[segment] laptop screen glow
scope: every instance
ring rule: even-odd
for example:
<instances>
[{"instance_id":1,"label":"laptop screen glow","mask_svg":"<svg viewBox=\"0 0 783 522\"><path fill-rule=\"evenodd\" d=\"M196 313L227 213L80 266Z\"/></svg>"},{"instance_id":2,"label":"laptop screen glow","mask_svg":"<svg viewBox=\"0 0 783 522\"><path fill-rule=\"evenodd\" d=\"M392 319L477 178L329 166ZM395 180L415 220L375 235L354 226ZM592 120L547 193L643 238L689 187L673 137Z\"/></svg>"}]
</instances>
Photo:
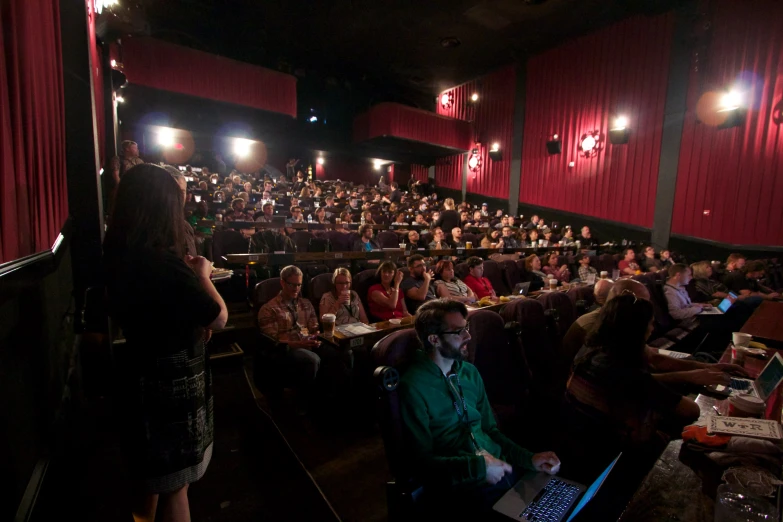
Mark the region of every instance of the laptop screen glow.
<instances>
[{"instance_id":1,"label":"laptop screen glow","mask_svg":"<svg viewBox=\"0 0 783 522\"><path fill-rule=\"evenodd\" d=\"M783 379L783 358L777 353L769 362L755 381L756 390L761 399L766 400Z\"/></svg>"},{"instance_id":2,"label":"laptop screen glow","mask_svg":"<svg viewBox=\"0 0 783 522\"><path fill-rule=\"evenodd\" d=\"M726 298L722 300L718 306L718 309L725 314L732 305L732 301L727 298Z\"/></svg>"},{"instance_id":3,"label":"laptop screen glow","mask_svg":"<svg viewBox=\"0 0 783 522\"><path fill-rule=\"evenodd\" d=\"M621 454L616 457L600 476L596 479L586 491L576 506L567 520L567 522L571 522L591 499L595 496L610 472L617 462L622 454Z\"/></svg>"}]
</instances>

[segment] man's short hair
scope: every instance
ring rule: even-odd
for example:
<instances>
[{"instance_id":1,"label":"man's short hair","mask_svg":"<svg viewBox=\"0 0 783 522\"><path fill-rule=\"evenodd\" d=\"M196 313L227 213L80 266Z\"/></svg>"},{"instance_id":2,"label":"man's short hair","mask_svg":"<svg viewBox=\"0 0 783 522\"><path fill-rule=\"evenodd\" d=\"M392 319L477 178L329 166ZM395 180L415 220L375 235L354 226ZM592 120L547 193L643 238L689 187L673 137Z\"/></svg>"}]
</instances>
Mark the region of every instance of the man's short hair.
<instances>
[{"instance_id":1,"label":"man's short hair","mask_svg":"<svg viewBox=\"0 0 783 522\"><path fill-rule=\"evenodd\" d=\"M135 145L137 145L138 144L134 141L130 140L126 140L121 143L121 150L126 150Z\"/></svg>"},{"instance_id":2,"label":"man's short hair","mask_svg":"<svg viewBox=\"0 0 783 522\"><path fill-rule=\"evenodd\" d=\"M408 257L407 262L408 267L411 268L415 262L420 261L424 261L424 257L419 254L415 254Z\"/></svg>"},{"instance_id":3,"label":"man's short hair","mask_svg":"<svg viewBox=\"0 0 783 522\"><path fill-rule=\"evenodd\" d=\"M727 261L727 265L729 264L738 262L739 260L746 259L746 256L740 253L733 253L728 256Z\"/></svg>"},{"instance_id":4,"label":"man's short hair","mask_svg":"<svg viewBox=\"0 0 783 522\"><path fill-rule=\"evenodd\" d=\"M372 225L370 224L364 224L359 227L358 230L359 235L363 237L366 230L368 229L372 230Z\"/></svg>"},{"instance_id":5,"label":"man's short hair","mask_svg":"<svg viewBox=\"0 0 783 522\"><path fill-rule=\"evenodd\" d=\"M758 260L754 260L747 263L744 268L745 273L764 272L766 267L763 262Z\"/></svg>"},{"instance_id":6,"label":"man's short hair","mask_svg":"<svg viewBox=\"0 0 783 522\"><path fill-rule=\"evenodd\" d=\"M578 258L578 261L580 261L586 258L588 259L591 257L588 254L584 253L582 254L580 254Z\"/></svg>"},{"instance_id":7,"label":"man's short hair","mask_svg":"<svg viewBox=\"0 0 783 522\"><path fill-rule=\"evenodd\" d=\"M263 204L262 209L266 209L268 207L274 207L274 206L271 202L267 202Z\"/></svg>"},{"instance_id":8,"label":"man's short hair","mask_svg":"<svg viewBox=\"0 0 783 522\"><path fill-rule=\"evenodd\" d=\"M290 209L292 213L295 212L301 212L302 210L302 208L298 206L294 206Z\"/></svg>"},{"instance_id":9,"label":"man's short hair","mask_svg":"<svg viewBox=\"0 0 783 522\"><path fill-rule=\"evenodd\" d=\"M393 189L397 189L399 186L397 182L392 182L390 185L391 188Z\"/></svg>"},{"instance_id":10,"label":"man's short hair","mask_svg":"<svg viewBox=\"0 0 783 522\"><path fill-rule=\"evenodd\" d=\"M232 207L238 202L243 202L244 204L245 200L244 199L240 197L235 197L237 198L232 199L231 205Z\"/></svg>"},{"instance_id":11,"label":"man's short hair","mask_svg":"<svg viewBox=\"0 0 783 522\"><path fill-rule=\"evenodd\" d=\"M295 275L299 276L303 276L302 272L297 266L293 265L289 265L285 267L280 271L280 278L285 281L290 277Z\"/></svg>"},{"instance_id":12,"label":"man's short hair","mask_svg":"<svg viewBox=\"0 0 783 522\"><path fill-rule=\"evenodd\" d=\"M468 268L468 269L472 269L483 264L485 261L481 258L477 256L472 256L468 258L467 257L466 264Z\"/></svg>"},{"instance_id":13,"label":"man's short hair","mask_svg":"<svg viewBox=\"0 0 783 522\"><path fill-rule=\"evenodd\" d=\"M427 338L431 335L441 334L447 327L445 323L445 319L448 314L455 313L461 314L463 318L467 318L468 312L466 306L460 302L448 299L435 299L427 302L420 306L416 314L414 325L418 338L426 352L431 352L434 348Z\"/></svg>"},{"instance_id":14,"label":"man's short hair","mask_svg":"<svg viewBox=\"0 0 783 522\"><path fill-rule=\"evenodd\" d=\"M667 273L668 278L672 278L686 271L690 269L686 264L682 263L678 263L669 267Z\"/></svg>"}]
</instances>

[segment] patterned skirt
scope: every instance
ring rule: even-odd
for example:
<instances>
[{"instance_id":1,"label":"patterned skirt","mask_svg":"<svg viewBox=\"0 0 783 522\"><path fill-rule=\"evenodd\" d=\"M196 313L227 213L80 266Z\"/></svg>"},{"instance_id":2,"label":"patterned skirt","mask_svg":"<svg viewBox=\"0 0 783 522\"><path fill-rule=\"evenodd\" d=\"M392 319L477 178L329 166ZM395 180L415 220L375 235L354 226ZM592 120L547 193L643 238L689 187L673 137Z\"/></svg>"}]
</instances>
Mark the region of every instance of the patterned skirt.
<instances>
[{"instance_id":1,"label":"patterned skirt","mask_svg":"<svg viewBox=\"0 0 783 522\"><path fill-rule=\"evenodd\" d=\"M212 383L204 342L198 341L193 348L164 353L149 346L127 343L121 354L115 354L119 378L115 402L115 412L118 417L128 469L132 478L150 493L172 492L200 479L205 472L211 458L214 439Z\"/></svg>"}]
</instances>

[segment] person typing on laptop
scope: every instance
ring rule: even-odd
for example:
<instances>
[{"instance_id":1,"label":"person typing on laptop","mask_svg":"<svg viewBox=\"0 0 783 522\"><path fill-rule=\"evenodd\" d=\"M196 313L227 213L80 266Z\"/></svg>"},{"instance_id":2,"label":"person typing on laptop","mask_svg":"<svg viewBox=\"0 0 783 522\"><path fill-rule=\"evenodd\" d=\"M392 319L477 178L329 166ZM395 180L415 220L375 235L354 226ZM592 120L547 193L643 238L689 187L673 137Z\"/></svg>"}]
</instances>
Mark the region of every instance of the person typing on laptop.
<instances>
[{"instance_id":1,"label":"person typing on laptop","mask_svg":"<svg viewBox=\"0 0 783 522\"><path fill-rule=\"evenodd\" d=\"M463 360L467 353L467 345L471 338L467 321L467 309L463 303L439 298L423 304L416 314L415 327L422 349L417 351L414 361L405 372L400 383L401 414L403 419L407 453L413 474L424 486L424 493L429 505L437 506L441 517L443 506L454 506L463 517L466 511L479 513L490 509L496 500L517 481L516 474L531 470L555 474L560 470L560 460L553 452L533 453L521 447L500 432L494 418L481 377L475 366Z\"/></svg>"},{"instance_id":2,"label":"person typing on laptop","mask_svg":"<svg viewBox=\"0 0 783 522\"><path fill-rule=\"evenodd\" d=\"M703 310L712 308L711 304L701 303L692 303L688 293L686 287L692 278L691 270L687 265L678 263L669 267L664 292L667 302L669 314L676 320L681 321L687 321L701 313Z\"/></svg>"}]
</instances>

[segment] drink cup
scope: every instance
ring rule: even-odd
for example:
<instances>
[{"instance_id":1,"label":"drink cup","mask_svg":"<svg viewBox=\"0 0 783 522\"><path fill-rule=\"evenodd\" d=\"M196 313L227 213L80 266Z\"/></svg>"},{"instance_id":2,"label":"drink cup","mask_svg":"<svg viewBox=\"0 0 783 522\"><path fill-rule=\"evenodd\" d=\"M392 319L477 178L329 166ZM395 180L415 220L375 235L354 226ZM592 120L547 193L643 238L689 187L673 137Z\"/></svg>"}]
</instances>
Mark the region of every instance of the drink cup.
<instances>
[{"instance_id":1,"label":"drink cup","mask_svg":"<svg viewBox=\"0 0 783 522\"><path fill-rule=\"evenodd\" d=\"M491 243L491 248L497 248L497 243Z\"/></svg>"},{"instance_id":2,"label":"drink cup","mask_svg":"<svg viewBox=\"0 0 783 522\"><path fill-rule=\"evenodd\" d=\"M341 224L341 218L337 217L339 218L335 218L335 224Z\"/></svg>"},{"instance_id":3,"label":"drink cup","mask_svg":"<svg viewBox=\"0 0 783 522\"><path fill-rule=\"evenodd\" d=\"M544 243L544 240L543 239L539 239L538 241L538 245L539 247L543 247Z\"/></svg>"},{"instance_id":4,"label":"drink cup","mask_svg":"<svg viewBox=\"0 0 783 522\"><path fill-rule=\"evenodd\" d=\"M465 243L467 249L472 249L473 247L473 245L471 241L467 241L466 244Z\"/></svg>"},{"instance_id":5,"label":"drink cup","mask_svg":"<svg viewBox=\"0 0 783 522\"><path fill-rule=\"evenodd\" d=\"M399 243L399 246L401 251L405 251L406 245L406 243Z\"/></svg>"},{"instance_id":6,"label":"drink cup","mask_svg":"<svg viewBox=\"0 0 783 522\"><path fill-rule=\"evenodd\" d=\"M216 216L215 216L217 221L221 221L221 223L223 219L223 215L221 214L216 214Z\"/></svg>"},{"instance_id":7,"label":"drink cup","mask_svg":"<svg viewBox=\"0 0 783 522\"><path fill-rule=\"evenodd\" d=\"M324 330L323 334L325 338L331 338L334 336L336 316L333 314L324 314L322 317L322 322Z\"/></svg>"},{"instance_id":8,"label":"drink cup","mask_svg":"<svg viewBox=\"0 0 783 522\"><path fill-rule=\"evenodd\" d=\"M557 279L553 278L549 279L549 287L552 291L556 290L558 282Z\"/></svg>"},{"instance_id":9,"label":"drink cup","mask_svg":"<svg viewBox=\"0 0 783 522\"><path fill-rule=\"evenodd\" d=\"M732 335L733 344L737 347L741 347L748 348L749 344L752 339L752 335L738 332L734 332Z\"/></svg>"},{"instance_id":10,"label":"drink cup","mask_svg":"<svg viewBox=\"0 0 783 522\"><path fill-rule=\"evenodd\" d=\"M608 272L606 271L601 271L600 274L600 278L603 279L607 279L608 277Z\"/></svg>"},{"instance_id":11,"label":"drink cup","mask_svg":"<svg viewBox=\"0 0 783 522\"><path fill-rule=\"evenodd\" d=\"M197 194L192 197L194 197L194 201L197 203L201 201L201 195L197 195Z\"/></svg>"}]
</instances>

